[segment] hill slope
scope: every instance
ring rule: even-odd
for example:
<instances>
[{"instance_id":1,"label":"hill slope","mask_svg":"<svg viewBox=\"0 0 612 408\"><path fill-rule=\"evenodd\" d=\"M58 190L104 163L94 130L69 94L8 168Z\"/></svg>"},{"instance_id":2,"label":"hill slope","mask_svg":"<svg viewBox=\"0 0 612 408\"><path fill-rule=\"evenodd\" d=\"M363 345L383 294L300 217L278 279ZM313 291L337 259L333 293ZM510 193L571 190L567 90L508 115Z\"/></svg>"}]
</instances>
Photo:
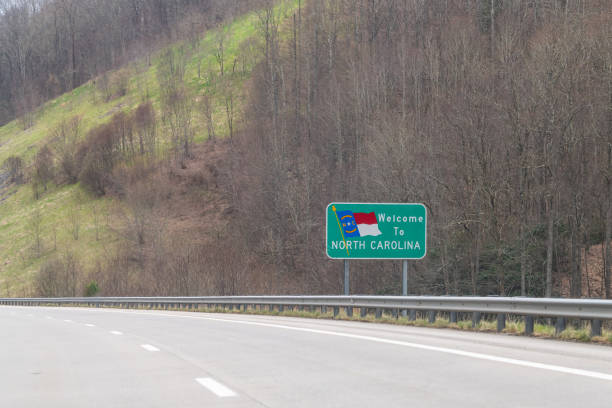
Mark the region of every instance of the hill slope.
<instances>
[{"instance_id":1,"label":"hill slope","mask_svg":"<svg viewBox=\"0 0 612 408\"><path fill-rule=\"evenodd\" d=\"M35 200L30 183L19 185L5 183L0 185L0 296L30 295L34 293L33 278L43 263L55 257L66 258L77 256L80 264L87 268L93 268L99 259L104 258L119 240L118 233L112 226L112 213L121 203L116 197L96 197L78 184L71 185L50 183L40 199ZM35 115L35 125L23 132L16 120L0 128L0 164L10 157L21 157L29 168L40 148L51 141L54 130L64 121L74 117L80 117L80 138L84 137L89 130L108 122L116 112L132 112L142 101L150 101L160 117L160 90L157 78L157 68L166 49L88 83L45 104ZM242 127L241 114L246 82L249 78L251 70L258 61L258 25L260 21L257 13L250 13L205 34L197 43L172 45L171 49L187 57L184 79L194 103L193 129L195 143L206 140L211 129L201 112L203 95L209 99L214 132L219 138L229 134L226 103L231 95L234 129ZM166 129L162 123L159 130L162 151L168 151L169 145ZM296 5L296 1L280 3L275 10L283 16ZM223 60L225 75L221 74L221 59Z\"/></svg>"}]
</instances>

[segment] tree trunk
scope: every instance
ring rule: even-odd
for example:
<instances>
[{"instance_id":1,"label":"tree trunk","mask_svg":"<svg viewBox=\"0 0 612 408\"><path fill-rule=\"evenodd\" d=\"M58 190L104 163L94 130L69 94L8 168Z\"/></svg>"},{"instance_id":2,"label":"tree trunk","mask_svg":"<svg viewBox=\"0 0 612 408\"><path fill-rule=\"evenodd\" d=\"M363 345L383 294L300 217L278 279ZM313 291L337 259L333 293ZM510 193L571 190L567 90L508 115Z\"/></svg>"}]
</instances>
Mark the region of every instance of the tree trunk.
<instances>
[{"instance_id":1,"label":"tree trunk","mask_svg":"<svg viewBox=\"0 0 612 408\"><path fill-rule=\"evenodd\" d=\"M526 296L526 275L527 261L526 246L524 234L524 228L521 221L520 233L519 236L521 249L520 258L521 287L521 296Z\"/></svg>"},{"instance_id":2,"label":"tree trunk","mask_svg":"<svg viewBox=\"0 0 612 408\"><path fill-rule=\"evenodd\" d=\"M610 298L610 276L612 272L612 264L610 244L611 244L612 226L612 188L610 179L608 177L607 184L607 207L605 221L604 257L604 275L605 291L604 289L605 298ZM608 150L609 162L612 162L612 147L609 145Z\"/></svg>"},{"instance_id":3,"label":"tree trunk","mask_svg":"<svg viewBox=\"0 0 612 408\"><path fill-rule=\"evenodd\" d=\"M546 203L548 220L547 235L547 249L546 272L546 278L545 297L552 297L552 271L553 253L554 235L553 237L554 229L554 221L553 206L552 197L548 197Z\"/></svg>"},{"instance_id":4,"label":"tree trunk","mask_svg":"<svg viewBox=\"0 0 612 408\"><path fill-rule=\"evenodd\" d=\"M475 297L477 294L477 276L479 272L480 266L480 227L479 224L476 228L475 251L472 266L471 282L472 286L472 293Z\"/></svg>"},{"instance_id":5,"label":"tree trunk","mask_svg":"<svg viewBox=\"0 0 612 408\"><path fill-rule=\"evenodd\" d=\"M442 251L441 256L444 285L445 295L449 295L451 290L450 278L448 270L448 253L446 241L447 241L444 236L444 242L442 245Z\"/></svg>"},{"instance_id":6,"label":"tree trunk","mask_svg":"<svg viewBox=\"0 0 612 408\"><path fill-rule=\"evenodd\" d=\"M490 38L491 56L495 55L494 54L495 34L495 0L490 0Z\"/></svg>"}]
</instances>

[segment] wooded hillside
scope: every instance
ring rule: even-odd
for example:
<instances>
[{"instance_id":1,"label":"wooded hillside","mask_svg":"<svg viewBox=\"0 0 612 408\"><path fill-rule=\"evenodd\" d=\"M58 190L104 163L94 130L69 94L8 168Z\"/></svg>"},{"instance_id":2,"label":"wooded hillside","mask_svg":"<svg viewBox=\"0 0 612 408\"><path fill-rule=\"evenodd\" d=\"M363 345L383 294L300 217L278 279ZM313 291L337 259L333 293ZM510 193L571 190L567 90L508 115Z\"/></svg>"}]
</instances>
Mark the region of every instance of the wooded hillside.
<instances>
[{"instance_id":1,"label":"wooded hillside","mask_svg":"<svg viewBox=\"0 0 612 408\"><path fill-rule=\"evenodd\" d=\"M21 117L23 127L27 129L34 119L34 110L43 102L76 87L110 69L117 68L135 58L147 56L162 44L167 44L185 38L196 41L204 30L211 28L232 15L239 15L249 7L246 0L67 0L0 0L0 117L1 125L17 116Z\"/></svg>"},{"instance_id":2,"label":"wooded hillside","mask_svg":"<svg viewBox=\"0 0 612 408\"><path fill-rule=\"evenodd\" d=\"M287 39L277 40L273 24L251 98L251 122L238 154L248 157L234 170L244 176L234 191L242 219L240 225L249 232L249 243L281 273L302 276L305 288L323 292L339 279L341 265L324 259L324 207L331 201L425 202L430 212L428 259L412 264L410 290L417 293L550 296L560 294L560 282L568 277L571 296L610 296L610 238L612 227L612 5L605 1L571 0L309 1L295 17ZM356 292L398 292L400 263L354 262ZM589 273L599 277L582 289L584 248L603 243L601 269Z\"/></svg>"},{"instance_id":3,"label":"wooded hillside","mask_svg":"<svg viewBox=\"0 0 612 408\"><path fill-rule=\"evenodd\" d=\"M114 198L119 204L108 224L118 245L94 263L79 265L79 292L91 280L106 295L155 294L340 293L342 263L325 258L325 208L329 202L423 202L428 209L428 254L425 260L410 262L409 292L417 294L564 296L610 297L612 214L612 3L601 0L295 0L285 9L268 1L234 2L235 9L253 9L254 33L228 51L229 34L221 28L210 41L211 62L203 71L188 46L170 47L155 58L155 86L123 113L110 110L109 119L87 130L67 149L39 150L31 164L5 162L5 169L31 167L20 182L77 183L90 194ZM146 33L164 31L162 22L182 14L180 28L194 9L195 28L215 19L215 1L172 1L173 9L155 7L169 2L88 1L109 13L91 21L107 21L115 4L125 19L99 47L88 48L74 63L68 16L59 6L73 3L58 0L36 3L48 20L39 26L41 39L30 44L57 51L60 64L38 64L47 57L27 60L30 68L15 68L14 40L0 59L1 83L6 118L19 113L19 96L46 91L35 70L62 71L59 93L122 61L120 56L157 37ZM399 294L400 262L352 261L352 293ZM44 284L71 274L71 259L58 257L42 265L32 291L44 294L66 294L66 287L45 292ZM68 151L76 166L70 180L61 153ZM62 16L62 30L52 31L53 15ZM8 14L4 12L2 29L10 33ZM47 183L35 189L45 194ZM51 46L59 35L61 47Z\"/></svg>"}]
</instances>

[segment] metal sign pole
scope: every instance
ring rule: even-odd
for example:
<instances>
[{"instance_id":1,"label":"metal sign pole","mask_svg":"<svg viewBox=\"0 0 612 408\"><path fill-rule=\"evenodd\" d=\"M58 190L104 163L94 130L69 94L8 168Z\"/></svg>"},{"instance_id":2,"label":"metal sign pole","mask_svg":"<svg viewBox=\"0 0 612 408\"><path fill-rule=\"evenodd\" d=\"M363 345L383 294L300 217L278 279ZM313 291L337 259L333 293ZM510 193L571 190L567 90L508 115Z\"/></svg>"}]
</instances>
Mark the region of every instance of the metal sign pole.
<instances>
[{"instance_id":1,"label":"metal sign pole","mask_svg":"<svg viewBox=\"0 0 612 408\"><path fill-rule=\"evenodd\" d=\"M403 296L407 296L408 292L408 262L405 258L402 262L402 294ZM405 309L403 310L402 311L402 316L405 317L407 316L407 310Z\"/></svg>"},{"instance_id":2,"label":"metal sign pole","mask_svg":"<svg viewBox=\"0 0 612 408\"><path fill-rule=\"evenodd\" d=\"M344 295L347 296L349 295L349 280L350 276L349 265L349 260L345 258L344 263Z\"/></svg>"},{"instance_id":3,"label":"metal sign pole","mask_svg":"<svg viewBox=\"0 0 612 408\"><path fill-rule=\"evenodd\" d=\"M407 260L403 260L402 271L402 295L407 297L408 293L408 262Z\"/></svg>"}]
</instances>

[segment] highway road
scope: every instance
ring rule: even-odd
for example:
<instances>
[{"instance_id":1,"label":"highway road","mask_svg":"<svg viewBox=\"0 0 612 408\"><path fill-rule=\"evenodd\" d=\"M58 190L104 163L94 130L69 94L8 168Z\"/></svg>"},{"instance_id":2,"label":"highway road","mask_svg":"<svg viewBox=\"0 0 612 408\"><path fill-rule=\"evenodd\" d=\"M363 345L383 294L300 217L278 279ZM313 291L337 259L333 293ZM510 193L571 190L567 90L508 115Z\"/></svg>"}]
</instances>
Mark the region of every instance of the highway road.
<instances>
[{"instance_id":1,"label":"highway road","mask_svg":"<svg viewBox=\"0 0 612 408\"><path fill-rule=\"evenodd\" d=\"M245 315L106 309L22 307L0 306L0 407L253 407L580 407L612 407L612 347L572 343L514 336L340 321Z\"/></svg>"}]
</instances>

